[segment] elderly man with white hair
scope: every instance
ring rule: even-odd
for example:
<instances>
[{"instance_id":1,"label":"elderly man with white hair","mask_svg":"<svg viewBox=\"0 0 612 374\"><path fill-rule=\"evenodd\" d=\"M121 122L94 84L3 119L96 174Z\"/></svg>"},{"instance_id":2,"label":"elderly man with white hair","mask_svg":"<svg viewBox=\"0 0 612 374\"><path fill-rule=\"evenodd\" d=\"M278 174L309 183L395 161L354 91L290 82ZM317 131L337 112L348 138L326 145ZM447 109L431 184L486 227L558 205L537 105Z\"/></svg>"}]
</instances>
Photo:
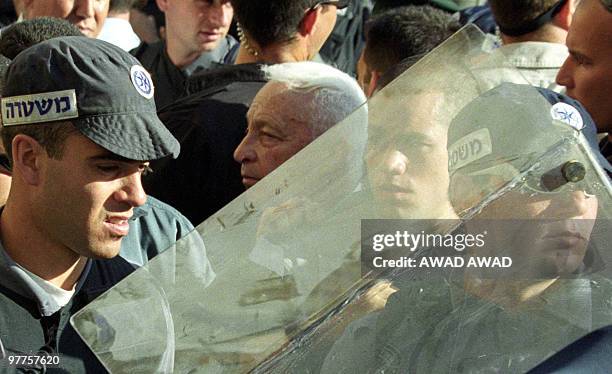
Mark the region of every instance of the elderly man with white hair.
<instances>
[{"instance_id":1,"label":"elderly man with white hair","mask_svg":"<svg viewBox=\"0 0 612 374\"><path fill-rule=\"evenodd\" d=\"M267 175L331 127L345 118L367 100L356 81L345 73L326 65L314 62L296 62L272 65L263 68L269 81L257 94L247 114L248 125L247 134L234 152L234 157L241 165L242 182L247 189ZM364 144L357 141L352 144ZM366 135L363 130L364 140Z\"/></svg>"}]
</instances>

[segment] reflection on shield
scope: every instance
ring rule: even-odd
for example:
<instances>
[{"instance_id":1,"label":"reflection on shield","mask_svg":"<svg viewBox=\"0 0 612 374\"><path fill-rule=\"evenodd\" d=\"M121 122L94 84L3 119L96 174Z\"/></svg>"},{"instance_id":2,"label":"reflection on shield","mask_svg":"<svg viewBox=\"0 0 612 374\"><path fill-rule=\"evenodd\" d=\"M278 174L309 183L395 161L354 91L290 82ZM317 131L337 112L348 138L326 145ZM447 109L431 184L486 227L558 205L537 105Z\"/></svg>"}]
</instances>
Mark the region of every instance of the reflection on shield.
<instances>
[{"instance_id":1,"label":"reflection on shield","mask_svg":"<svg viewBox=\"0 0 612 374\"><path fill-rule=\"evenodd\" d=\"M417 63L361 107L177 243L74 316L71 323L111 373L136 372L324 372L437 373L460 372L525 372L590 331L611 324L609 254L612 189L583 133L550 112L552 106L535 88L511 83L490 88L491 69L511 69L497 54L490 54L491 43L476 28L466 27ZM375 220L377 226L362 230L363 219Z\"/></svg>"}]
</instances>

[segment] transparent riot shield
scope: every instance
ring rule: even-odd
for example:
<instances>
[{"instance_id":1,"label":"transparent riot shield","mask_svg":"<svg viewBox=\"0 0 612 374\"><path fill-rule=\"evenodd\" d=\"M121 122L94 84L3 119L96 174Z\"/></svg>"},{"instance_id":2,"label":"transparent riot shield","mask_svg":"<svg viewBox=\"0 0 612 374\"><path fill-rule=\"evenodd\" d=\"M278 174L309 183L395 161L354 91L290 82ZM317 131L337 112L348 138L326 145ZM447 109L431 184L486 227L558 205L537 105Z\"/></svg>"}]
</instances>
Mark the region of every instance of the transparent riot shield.
<instances>
[{"instance_id":1,"label":"transparent riot shield","mask_svg":"<svg viewBox=\"0 0 612 374\"><path fill-rule=\"evenodd\" d=\"M413 66L364 105L167 250L76 314L70 322L110 372L217 373L250 372L444 372L527 371L584 334L612 322L607 306L610 285L604 248L609 245L610 185L572 109L552 105L533 87L505 84L488 91L487 67L507 67L506 63L490 51L490 42L474 27L466 27ZM511 267L480 266L468 267L470 259L507 257L515 262ZM432 242L401 240L415 234ZM543 241L545 249L529 249ZM528 227L531 233L516 241Z\"/></svg>"}]
</instances>

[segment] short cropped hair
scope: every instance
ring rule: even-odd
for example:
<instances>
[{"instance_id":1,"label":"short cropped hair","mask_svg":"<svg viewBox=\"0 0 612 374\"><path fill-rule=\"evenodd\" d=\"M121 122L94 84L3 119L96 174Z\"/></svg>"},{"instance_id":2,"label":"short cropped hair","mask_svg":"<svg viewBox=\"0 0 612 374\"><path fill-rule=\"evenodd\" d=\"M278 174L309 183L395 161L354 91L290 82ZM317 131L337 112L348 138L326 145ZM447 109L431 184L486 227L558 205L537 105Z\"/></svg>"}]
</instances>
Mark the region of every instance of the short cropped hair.
<instances>
[{"instance_id":1,"label":"short cropped hair","mask_svg":"<svg viewBox=\"0 0 612 374\"><path fill-rule=\"evenodd\" d=\"M143 3L141 0L110 0L109 8L109 12L128 12L133 8L137 8L145 5Z\"/></svg>"},{"instance_id":2,"label":"short cropped hair","mask_svg":"<svg viewBox=\"0 0 612 374\"><path fill-rule=\"evenodd\" d=\"M363 104L367 99L355 79L335 68L321 63L307 61L269 65L262 68L267 79L271 82L279 82L284 84L289 91L312 94L312 100L303 106L310 117L311 129L316 136L321 134L337 123L341 121Z\"/></svg>"},{"instance_id":3,"label":"short cropped hair","mask_svg":"<svg viewBox=\"0 0 612 374\"><path fill-rule=\"evenodd\" d=\"M12 165L13 161L12 156L12 142L15 136L19 134L26 135L34 139L43 147L50 158L57 159L61 159L63 155L65 142L67 138L71 135L79 133L72 123L68 121L58 122L22 125L6 127L3 126L0 131L7 156Z\"/></svg>"},{"instance_id":4,"label":"short cropped hair","mask_svg":"<svg viewBox=\"0 0 612 374\"><path fill-rule=\"evenodd\" d=\"M489 4L496 22L501 29L520 29L532 22L544 13L551 9L559 0L514 0L510 1L506 0L489 0Z\"/></svg>"},{"instance_id":5,"label":"short cropped hair","mask_svg":"<svg viewBox=\"0 0 612 374\"><path fill-rule=\"evenodd\" d=\"M5 76L9 66L11 62L11 60L4 56L5 55L0 54L0 93L1 93L4 87Z\"/></svg>"},{"instance_id":6,"label":"short cropped hair","mask_svg":"<svg viewBox=\"0 0 612 374\"><path fill-rule=\"evenodd\" d=\"M83 36L78 27L63 19L48 17L41 17L20 22L12 25L2 32L0 39L0 54L1 54L12 60L23 50L41 42L53 38L63 36Z\"/></svg>"},{"instance_id":7,"label":"short cropped hair","mask_svg":"<svg viewBox=\"0 0 612 374\"><path fill-rule=\"evenodd\" d=\"M409 6L394 8L383 13L370 20L366 27L366 46L364 52L364 58L368 68L372 71L383 73L393 66L406 58L427 53L440 44L454 33L460 29L460 23L448 13L439 9L426 5L424 6Z\"/></svg>"},{"instance_id":8,"label":"short cropped hair","mask_svg":"<svg viewBox=\"0 0 612 374\"><path fill-rule=\"evenodd\" d=\"M285 43L293 40L298 30L305 11L316 4L317 0L232 0L231 2L234 10L234 14L241 27L260 47L265 48L274 43Z\"/></svg>"}]
</instances>

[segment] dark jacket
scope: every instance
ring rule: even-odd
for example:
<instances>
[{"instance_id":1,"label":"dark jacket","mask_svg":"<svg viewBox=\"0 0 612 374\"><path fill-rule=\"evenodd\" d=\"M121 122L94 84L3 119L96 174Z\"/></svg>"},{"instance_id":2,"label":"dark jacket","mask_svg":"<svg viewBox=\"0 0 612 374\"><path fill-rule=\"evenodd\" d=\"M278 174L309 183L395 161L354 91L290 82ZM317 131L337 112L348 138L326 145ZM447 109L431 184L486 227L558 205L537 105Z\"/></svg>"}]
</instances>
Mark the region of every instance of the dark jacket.
<instances>
[{"instance_id":1,"label":"dark jacket","mask_svg":"<svg viewBox=\"0 0 612 374\"><path fill-rule=\"evenodd\" d=\"M30 354L44 351L60 356L60 367L47 367L47 373L104 373L105 369L69 323L70 317L83 307L133 271L134 267L118 256L110 260L90 260L76 287L76 292L68 304L58 310L46 307L54 303L42 304L36 300L27 284L8 267L6 262L1 262L0 289L0 338L6 355ZM0 373L24 372L8 366L8 359L0 360ZM43 372L39 369L32 372Z\"/></svg>"},{"instance_id":2,"label":"dark jacket","mask_svg":"<svg viewBox=\"0 0 612 374\"><path fill-rule=\"evenodd\" d=\"M233 158L233 152L243 138L247 127L246 114L251 103L256 94L266 82L258 64L243 64L231 66L226 66L216 70L195 75L190 83L191 90L204 89L200 92L195 92L160 111L159 117L181 144L181 153L177 159L164 159L152 162L153 173L143 178L144 189L151 195L171 205L182 213L196 226L243 192L244 188L241 182L240 165Z\"/></svg>"},{"instance_id":3,"label":"dark jacket","mask_svg":"<svg viewBox=\"0 0 612 374\"><path fill-rule=\"evenodd\" d=\"M369 18L372 11L372 2L361 0L350 0L349 6L340 12L333 30L329 37L322 47L319 53L323 61L328 64L334 66L352 76L356 76L356 65L360 55L365 45L365 25Z\"/></svg>"},{"instance_id":4,"label":"dark jacket","mask_svg":"<svg viewBox=\"0 0 612 374\"><path fill-rule=\"evenodd\" d=\"M159 109L172 103L185 95L185 85L188 77L194 72L202 69L206 70L217 67L222 64L232 64L237 56L238 48L238 44L234 38L228 35L219 45L215 50L204 53L189 66L181 69L174 65L167 54L165 42L161 41L151 44L144 43L129 53L136 57L151 74L155 88L155 92L154 96L157 108Z\"/></svg>"},{"instance_id":5,"label":"dark jacket","mask_svg":"<svg viewBox=\"0 0 612 374\"><path fill-rule=\"evenodd\" d=\"M529 372L529 374L560 373L584 374L609 373L612 366L612 326L607 326L592 332L561 350Z\"/></svg>"}]
</instances>

